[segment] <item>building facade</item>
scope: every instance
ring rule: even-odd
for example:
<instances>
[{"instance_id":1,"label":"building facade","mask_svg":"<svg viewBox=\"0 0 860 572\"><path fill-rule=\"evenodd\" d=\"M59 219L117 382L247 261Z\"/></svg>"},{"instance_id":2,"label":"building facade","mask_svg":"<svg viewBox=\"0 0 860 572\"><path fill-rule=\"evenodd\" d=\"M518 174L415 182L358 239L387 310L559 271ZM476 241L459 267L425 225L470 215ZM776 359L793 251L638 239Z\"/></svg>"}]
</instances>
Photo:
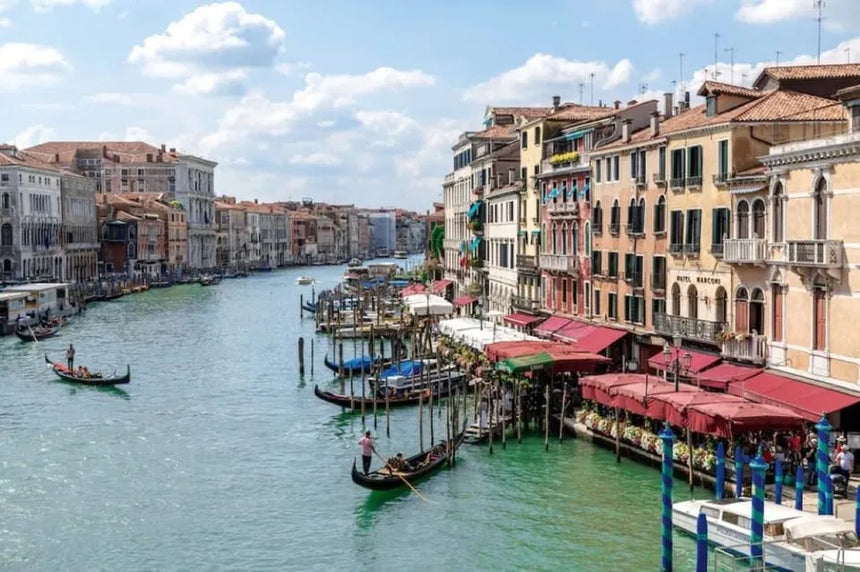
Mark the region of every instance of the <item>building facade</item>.
<instances>
[{"instance_id":1,"label":"building facade","mask_svg":"<svg viewBox=\"0 0 860 572\"><path fill-rule=\"evenodd\" d=\"M62 204L62 216L64 260L64 273L62 280L76 282L87 282L98 277L98 254L99 250L98 223L96 204L96 181L91 178L84 177L68 172L63 172L60 177Z\"/></svg>"}]
</instances>

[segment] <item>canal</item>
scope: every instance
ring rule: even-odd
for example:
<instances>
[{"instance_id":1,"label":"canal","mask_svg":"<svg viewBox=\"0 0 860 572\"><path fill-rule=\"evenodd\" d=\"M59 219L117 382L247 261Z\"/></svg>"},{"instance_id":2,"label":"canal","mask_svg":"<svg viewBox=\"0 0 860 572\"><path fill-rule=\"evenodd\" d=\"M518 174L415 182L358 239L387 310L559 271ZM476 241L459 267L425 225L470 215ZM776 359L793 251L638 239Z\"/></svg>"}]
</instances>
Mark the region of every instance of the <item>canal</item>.
<instances>
[{"instance_id":1,"label":"canal","mask_svg":"<svg viewBox=\"0 0 860 572\"><path fill-rule=\"evenodd\" d=\"M0 513L0 566L12 570L189 570L212 569L281 570L653 570L659 567L659 472L626 460L616 465L613 453L571 438L544 451L542 435L534 435L489 454L486 447L463 446L456 468L417 485L426 501L410 493L372 493L351 483L349 473L362 429L361 420L313 397L314 382L332 390L339 386L321 364L329 341L315 338L315 376L298 379L296 337L314 338L312 319L299 320L298 295L311 289L294 285L299 274L317 277L316 290L335 286L344 269L337 267L314 267L260 274L208 288L193 285L155 290L90 307L55 338L36 344L0 337ZM78 363L109 373L131 363L132 383L120 391L77 387L57 382L43 360L45 353L60 361L69 342L75 343ZM385 437L384 418L380 420L377 447L384 456L418 448L417 409L409 408L392 412L390 440ZM691 569L694 555L693 541L676 533L676 570ZM683 482L676 481L676 499L690 498Z\"/></svg>"}]
</instances>

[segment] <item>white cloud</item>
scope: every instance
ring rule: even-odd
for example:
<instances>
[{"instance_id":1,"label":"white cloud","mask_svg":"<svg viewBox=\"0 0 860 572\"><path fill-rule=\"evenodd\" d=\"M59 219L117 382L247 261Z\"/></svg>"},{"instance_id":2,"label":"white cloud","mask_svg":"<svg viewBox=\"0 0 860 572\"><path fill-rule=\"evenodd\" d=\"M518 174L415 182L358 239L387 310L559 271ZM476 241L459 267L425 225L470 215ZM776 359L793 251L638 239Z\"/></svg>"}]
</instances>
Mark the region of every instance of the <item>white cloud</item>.
<instances>
[{"instance_id":1,"label":"white cloud","mask_svg":"<svg viewBox=\"0 0 860 572\"><path fill-rule=\"evenodd\" d=\"M155 142L155 138L151 135L147 129L137 126L129 126L126 130L124 137L124 141L143 141L152 144Z\"/></svg>"},{"instance_id":2,"label":"white cloud","mask_svg":"<svg viewBox=\"0 0 860 572\"><path fill-rule=\"evenodd\" d=\"M51 140L55 135L55 129L39 124L27 128L15 135L13 139L13 144L20 148L27 148Z\"/></svg>"},{"instance_id":3,"label":"white cloud","mask_svg":"<svg viewBox=\"0 0 860 572\"><path fill-rule=\"evenodd\" d=\"M195 75L188 77L182 84L178 84L173 87L173 92L185 95L236 95L245 92L244 83L246 73L244 70L238 69L220 73L210 73Z\"/></svg>"},{"instance_id":4,"label":"white cloud","mask_svg":"<svg viewBox=\"0 0 860 572\"><path fill-rule=\"evenodd\" d=\"M564 90L572 93L580 82L590 84L590 74L594 74L595 84L605 89L613 89L629 81L635 69L628 59L622 59L611 68L603 61L578 61L550 55L538 53L529 58L522 66L507 71L491 79L468 88L463 95L465 100L486 104L490 103L497 104L508 102L530 102L547 99L550 92L554 90Z\"/></svg>"},{"instance_id":5,"label":"white cloud","mask_svg":"<svg viewBox=\"0 0 860 572\"><path fill-rule=\"evenodd\" d=\"M110 4L113 0L31 0L31 3L35 11L40 12L46 12L51 10L56 7L65 6L69 6L77 4L81 4L97 12L102 8Z\"/></svg>"},{"instance_id":6,"label":"white cloud","mask_svg":"<svg viewBox=\"0 0 860 572\"><path fill-rule=\"evenodd\" d=\"M16 5L17 5L18 1L19 0L0 0L0 12L2 12L10 9Z\"/></svg>"},{"instance_id":7,"label":"white cloud","mask_svg":"<svg viewBox=\"0 0 860 572\"><path fill-rule=\"evenodd\" d=\"M336 121L332 120L325 120L317 122L316 126L322 129L328 129L333 127L336 125Z\"/></svg>"},{"instance_id":8,"label":"white cloud","mask_svg":"<svg viewBox=\"0 0 860 572\"><path fill-rule=\"evenodd\" d=\"M735 18L742 22L750 24L772 24L784 21L800 19L811 20L818 17L818 11L811 0L745 0L735 14ZM832 30L850 30L860 26L860 9L856 0L828 0L823 11L823 26Z\"/></svg>"},{"instance_id":9,"label":"white cloud","mask_svg":"<svg viewBox=\"0 0 860 572\"><path fill-rule=\"evenodd\" d=\"M8 43L0 45L0 89L15 89L32 86L42 86L55 83L61 79L71 68L61 53L53 47L41 45L21 43Z\"/></svg>"},{"instance_id":10,"label":"white cloud","mask_svg":"<svg viewBox=\"0 0 860 572\"><path fill-rule=\"evenodd\" d=\"M284 75L288 75L302 71L307 70L311 68L311 62L300 62L290 62L277 64L275 68L278 72Z\"/></svg>"},{"instance_id":11,"label":"white cloud","mask_svg":"<svg viewBox=\"0 0 860 572\"><path fill-rule=\"evenodd\" d=\"M325 166L339 165L343 162L340 158L331 154L320 152L313 152L315 153L293 155L289 161L292 164L316 165Z\"/></svg>"},{"instance_id":12,"label":"white cloud","mask_svg":"<svg viewBox=\"0 0 860 572\"><path fill-rule=\"evenodd\" d=\"M12 22L11 19L7 18L0 18L0 28L8 28L12 26Z\"/></svg>"},{"instance_id":13,"label":"white cloud","mask_svg":"<svg viewBox=\"0 0 860 572\"><path fill-rule=\"evenodd\" d=\"M103 92L90 95L86 97L86 102L104 105L110 105L130 107L158 107L164 103L163 98L159 95L144 93Z\"/></svg>"},{"instance_id":14,"label":"white cloud","mask_svg":"<svg viewBox=\"0 0 860 572\"><path fill-rule=\"evenodd\" d=\"M270 67L283 48L285 33L276 22L261 15L249 13L239 2L223 2L201 6L168 26L165 32L147 37L140 45L134 46L128 57L129 62L141 65L144 73L154 77L185 78L185 82L177 88L185 93L222 93L225 82L235 88L238 74L255 67Z\"/></svg>"},{"instance_id":15,"label":"white cloud","mask_svg":"<svg viewBox=\"0 0 860 572\"><path fill-rule=\"evenodd\" d=\"M708 3L714 0L633 0L633 7L637 17L643 23L650 25L655 25L667 20L676 19L690 13L699 5Z\"/></svg>"},{"instance_id":16,"label":"white cloud","mask_svg":"<svg viewBox=\"0 0 860 572\"><path fill-rule=\"evenodd\" d=\"M415 120L401 113L394 111L386 111L356 111L355 117L364 128L369 131L380 135L391 136L398 136L416 128L418 125Z\"/></svg>"}]
</instances>

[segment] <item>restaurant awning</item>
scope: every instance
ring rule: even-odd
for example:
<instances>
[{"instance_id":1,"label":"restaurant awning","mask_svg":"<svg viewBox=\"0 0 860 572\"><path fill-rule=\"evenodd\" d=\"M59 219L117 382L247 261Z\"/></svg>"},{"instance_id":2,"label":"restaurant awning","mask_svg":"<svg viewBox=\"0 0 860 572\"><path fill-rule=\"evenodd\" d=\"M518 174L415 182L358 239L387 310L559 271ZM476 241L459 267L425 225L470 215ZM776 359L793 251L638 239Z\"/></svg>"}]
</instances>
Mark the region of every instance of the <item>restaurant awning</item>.
<instances>
[{"instance_id":1,"label":"restaurant awning","mask_svg":"<svg viewBox=\"0 0 860 572\"><path fill-rule=\"evenodd\" d=\"M817 421L823 415L844 409L860 402L860 397L840 391L826 388L768 372L763 372L740 383L736 384L733 389L740 388L742 396L758 402L774 405L780 405L788 408L810 421Z\"/></svg>"},{"instance_id":2,"label":"restaurant awning","mask_svg":"<svg viewBox=\"0 0 860 572\"><path fill-rule=\"evenodd\" d=\"M443 292L448 286L452 284L452 280L441 279L443 280L437 280L432 283L431 287L431 291L438 293L439 292Z\"/></svg>"},{"instance_id":3,"label":"restaurant awning","mask_svg":"<svg viewBox=\"0 0 860 572\"><path fill-rule=\"evenodd\" d=\"M550 355L544 352L525 356L509 358L496 363L496 369L511 374L516 374L531 371L550 369L554 365L554 361Z\"/></svg>"},{"instance_id":4,"label":"restaurant awning","mask_svg":"<svg viewBox=\"0 0 860 572\"><path fill-rule=\"evenodd\" d=\"M528 326L535 323L535 322L540 321L541 317L531 315L523 313L514 313L504 317L504 321L514 325L523 327Z\"/></svg>"},{"instance_id":5,"label":"restaurant awning","mask_svg":"<svg viewBox=\"0 0 860 572\"><path fill-rule=\"evenodd\" d=\"M729 363L721 363L712 368L706 370L699 373L695 380L696 385L725 391L729 386L732 383L746 380L762 372L761 368L756 368L741 366Z\"/></svg>"},{"instance_id":6,"label":"restaurant awning","mask_svg":"<svg viewBox=\"0 0 860 572\"><path fill-rule=\"evenodd\" d=\"M460 307L469 305L477 301L477 297L466 295L452 299L454 306Z\"/></svg>"},{"instance_id":7,"label":"restaurant awning","mask_svg":"<svg viewBox=\"0 0 860 572\"><path fill-rule=\"evenodd\" d=\"M604 327L597 326L583 338L579 339L574 345L579 349L597 353L602 351L627 335L627 331Z\"/></svg>"},{"instance_id":8,"label":"restaurant awning","mask_svg":"<svg viewBox=\"0 0 860 572\"><path fill-rule=\"evenodd\" d=\"M731 439L737 434L743 432L766 430L788 430L802 427L803 419L800 415L786 408L757 403L743 402L724 402L722 403L703 403L690 406L687 410L687 420L688 426L693 432L709 434Z\"/></svg>"},{"instance_id":9,"label":"restaurant awning","mask_svg":"<svg viewBox=\"0 0 860 572\"><path fill-rule=\"evenodd\" d=\"M588 335L595 327L593 325L575 320L571 320L566 324L557 330L552 334L553 339L569 343L576 343L579 339Z\"/></svg>"},{"instance_id":10,"label":"restaurant awning","mask_svg":"<svg viewBox=\"0 0 860 572\"><path fill-rule=\"evenodd\" d=\"M572 320L559 316L552 316L535 328L535 333L540 336L546 337L550 337L557 331L569 324Z\"/></svg>"},{"instance_id":11,"label":"restaurant awning","mask_svg":"<svg viewBox=\"0 0 860 572\"><path fill-rule=\"evenodd\" d=\"M423 284L417 283L405 287L399 294L404 298L408 296L424 292L426 288Z\"/></svg>"},{"instance_id":12,"label":"restaurant awning","mask_svg":"<svg viewBox=\"0 0 860 572\"><path fill-rule=\"evenodd\" d=\"M605 405L613 405L612 397L608 392L614 387L622 385L644 382L647 379L652 379L655 377L644 374L609 373L600 375L586 376L581 377L579 381L582 397L585 399L593 400Z\"/></svg>"},{"instance_id":13,"label":"restaurant awning","mask_svg":"<svg viewBox=\"0 0 860 572\"><path fill-rule=\"evenodd\" d=\"M721 358L717 355L708 354L685 348L679 348L672 346L667 366L664 354L661 352L656 354L648 360L648 366L658 371L663 371L667 369L671 371L676 357L679 357L681 365L680 376L687 376L698 373L707 368L717 363ZM689 368L684 367L684 356L690 353L690 364Z\"/></svg>"},{"instance_id":14,"label":"restaurant awning","mask_svg":"<svg viewBox=\"0 0 860 572\"><path fill-rule=\"evenodd\" d=\"M654 376L648 376L645 381L612 387L607 393L612 397L611 405L625 410L634 414L647 415L647 403L653 396L663 393L675 392L674 384L665 382ZM686 384L679 384L678 393L694 393L703 391L696 387Z\"/></svg>"},{"instance_id":15,"label":"restaurant awning","mask_svg":"<svg viewBox=\"0 0 860 572\"><path fill-rule=\"evenodd\" d=\"M657 393L648 401L647 410L647 417L667 421L673 425L683 427L687 426L687 409L693 405L708 403L737 403L742 402L743 398L723 393L702 391L696 392L672 392Z\"/></svg>"},{"instance_id":16,"label":"restaurant awning","mask_svg":"<svg viewBox=\"0 0 860 572\"><path fill-rule=\"evenodd\" d=\"M608 362L608 358L595 353L581 351L572 346L558 342L543 340L532 340L530 341L502 341L487 345L484 350L488 358L493 361L544 353L548 354L555 362L553 369L556 372L590 372L594 370L595 366Z\"/></svg>"}]
</instances>

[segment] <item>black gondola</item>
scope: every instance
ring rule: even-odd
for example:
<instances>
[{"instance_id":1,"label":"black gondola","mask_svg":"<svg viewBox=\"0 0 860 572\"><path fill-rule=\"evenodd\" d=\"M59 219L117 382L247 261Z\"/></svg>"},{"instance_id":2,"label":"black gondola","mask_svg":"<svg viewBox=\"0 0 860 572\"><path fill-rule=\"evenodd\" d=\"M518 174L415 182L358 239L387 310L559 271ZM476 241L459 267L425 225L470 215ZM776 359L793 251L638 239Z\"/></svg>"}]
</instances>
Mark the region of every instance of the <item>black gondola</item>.
<instances>
[{"instance_id":1,"label":"black gondola","mask_svg":"<svg viewBox=\"0 0 860 572\"><path fill-rule=\"evenodd\" d=\"M317 397L325 401L347 409L351 408L356 411L361 410L363 401L365 409L372 410L375 400L377 408L383 408L387 405L384 397L368 397L354 396L351 400L350 396L338 394L322 390L315 385L314 392ZM388 400L388 406L393 407L418 404L422 397L421 393L417 392L401 397L390 396ZM423 393L424 402L429 399L429 392L425 390ZM444 397L448 394L446 390L441 396ZM440 397L434 394L434 397Z\"/></svg>"},{"instance_id":2,"label":"black gondola","mask_svg":"<svg viewBox=\"0 0 860 572\"><path fill-rule=\"evenodd\" d=\"M349 360L345 360L343 366L343 375L347 377L360 375L363 373L371 373L372 369L379 366L383 367L387 367L391 364L389 359L380 361L378 357L374 358L374 363L370 364L370 358L366 356L361 358L354 358ZM324 365L336 374L340 371L337 363L329 360L326 354L324 357Z\"/></svg>"},{"instance_id":3,"label":"black gondola","mask_svg":"<svg viewBox=\"0 0 860 572\"><path fill-rule=\"evenodd\" d=\"M105 377L98 373L93 374L89 377L80 377L71 374L69 368L63 364L51 361L45 354L45 361L52 366L52 371L61 379L65 381L82 384L96 386L112 386L130 383L130 366L127 366L127 373L121 376Z\"/></svg>"},{"instance_id":4,"label":"black gondola","mask_svg":"<svg viewBox=\"0 0 860 572\"><path fill-rule=\"evenodd\" d=\"M415 469L404 472L390 472L386 467L365 475L357 469L356 460L353 461L351 476L354 483L363 487L373 490L388 490L407 486L407 482L411 485L416 480L431 474L445 464L448 458L447 454L448 442L444 441L434 448L406 459L406 463ZM453 457L463 440L463 432L450 441L452 448L451 454Z\"/></svg>"},{"instance_id":5,"label":"black gondola","mask_svg":"<svg viewBox=\"0 0 860 572\"><path fill-rule=\"evenodd\" d=\"M317 310L316 305L309 302L307 302L303 304L303 309L311 313L316 313Z\"/></svg>"},{"instance_id":6,"label":"black gondola","mask_svg":"<svg viewBox=\"0 0 860 572\"><path fill-rule=\"evenodd\" d=\"M60 325L53 326L38 326L18 327L15 332L21 341L27 342L40 341L54 336L60 330Z\"/></svg>"}]
</instances>

